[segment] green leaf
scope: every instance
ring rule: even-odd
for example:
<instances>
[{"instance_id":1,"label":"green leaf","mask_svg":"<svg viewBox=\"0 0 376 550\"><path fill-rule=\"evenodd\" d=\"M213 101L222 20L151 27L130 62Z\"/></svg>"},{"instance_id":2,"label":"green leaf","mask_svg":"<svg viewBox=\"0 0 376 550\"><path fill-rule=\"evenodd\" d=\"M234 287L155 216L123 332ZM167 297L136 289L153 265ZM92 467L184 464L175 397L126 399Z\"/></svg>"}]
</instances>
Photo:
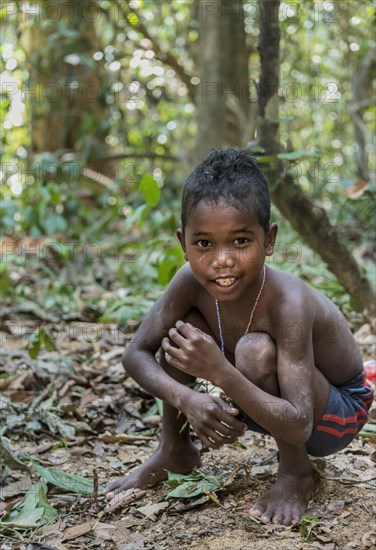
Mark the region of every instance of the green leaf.
<instances>
[{"instance_id":1,"label":"green leaf","mask_svg":"<svg viewBox=\"0 0 376 550\"><path fill-rule=\"evenodd\" d=\"M220 479L215 476L206 474L200 470L197 470L192 473L187 475L180 474L176 474L172 472L168 472L168 477L167 484L175 488L167 494L167 497L172 498L190 498L204 493L205 494L217 490L221 485Z\"/></svg>"},{"instance_id":2,"label":"green leaf","mask_svg":"<svg viewBox=\"0 0 376 550\"><path fill-rule=\"evenodd\" d=\"M268 163L276 161L277 155L262 155L257 157L257 162L260 163Z\"/></svg>"},{"instance_id":3,"label":"green leaf","mask_svg":"<svg viewBox=\"0 0 376 550\"><path fill-rule=\"evenodd\" d=\"M64 217L54 212L47 216L41 220L41 225L47 235L51 235L57 232L64 232L67 228L67 223Z\"/></svg>"},{"instance_id":4,"label":"green leaf","mask_svg":"<svg viewBox=\"0 0 376 550\"><path fill-rule=\"evenodd\" d=\"M0 294L4 297L8 293L10 286L11 283L9 274L8 269L5 263L1 262L0 263Z\"/></svg>"},{"instance_id":5,"label":"green leaf","mask_svg":"<svg viewBox=\"0 0 376 550\"><path fill-rule=\"evenodd\" d=\"M53 434L59 432L61 436L65 439L70 440L74 440L76 433L75 427L65 422L57 415L50 411L51 410L46 409L44 416L45 421Z\"/></svg>"},{"instance_id":6,"label":"green leaf","mask_svg":"<svg viewBox=\"0 0 376 550\"><path fill-rule=\"evenodd\" d=\"M85 496L91 496L94 490L93 481L89 479L80 476L69 474L58 468L54 467L47 468L43 467L34 460L30 461L38 473L49 483L65 491ZM101 493L103 489L101 486L98 491Z\"/></svg>"},{"instance_id":7,"label":"green leaf","mask_svg":"<svg viewBox=\"0 0 376 550\"><path fill-rule=\"evenodd\" d=\"M40 326L29 338L28 346L28 350L29 356L34 360L38 355L43 346L47 351L51 352L57 350L54 342L50 335L46 333L43 326Z\"/></svg>"},{"instance_id":8,"label":"green leaf","mask_svg":"<svg viewBox=\"0 0 376 550\"><path fill-rule=\"evenodd\" d=\"M139 19L136 13L133 12L129 14L128 13L127 18L131 25L136 26L138 25L139 21Z\"/></svg>"},{"instance_id":9,"label":"green leaf","mask_svg":"<svg viewBox=\"0 0 376 550\"><path fill-rule=\"evenodd\" d=\"M151 176L145 173L142 177L140 184L140 191L144 199L149 206L155 206L158 204L160 197L160 189L158 185L156 180Z\"/></svg>"},{"instance_id":10,"label":"green leaf","mask_svg":"<svg viewBox=\"0 0 376 550\"><path fill-rule=\"evenodd\" d=\"M35 359L36 359L39 353L41 347L41 343L39 339L37 339L28 347L28 351L30 358Z\"/></svg>"},{"instance_id":11,"label":"green leaf","mask_svg":"<svg viewBox=\"0 0 376 550\"><path fill-rule=\"evenodd\" d=\"M317 152L313 151L309 151L297 150L295 151L294 151L282 153L277 154L276 157L280 159L287 160L298 160L304 157L308 157L319 158L320 156Z\"/></svg>"},{"instance_id":12,"label":"green leaf","mask_svg":"<svg viewBox=\"0 0 376 550\"><path fill-rule=\"evenodd\" d=\"M313 529L316 525L320 523L319 519L311 515L306 515L301 518L301 519L299 531L300 535L307 541L309 538Z\"/></svg>"},{"instance_id":13,"label":"green leaf","mask_svg":"<svg viewBox=\"0 0 376 550\"><path fill-rule=\"evenodd\" d=\"M176 262L175 260L170 258L165 258L160 264L157 269L158 269L158 282L163 285L165 285L169 282L174 271L176 267Z\"/></svg>"},{"instance_id":14,"label":"green leaf","mask_svg":"<svg viewBox=\"0 0 376 550\"><path fill-rule=\"evenodd\" d=\"M259 145L255 145L255 146L250 147L250 151L253 153L265 153L265 148Z\"/></svg>"},{"instance_id":15,"label":"green leaf","mask_svg":"<svg viewBox=\"0 0 376 550\"><path fill-rule=\"evenodd\" d=\"M148 206L147 204L143 204L136 208L136 210L126 219L125 224L125 229L129 229L131 228L133 224L141 224L146 218L148 211Z\"/></svg>"},{"instance_id":16,"label":"green leaf","mask_svg":"<svg viewBox=\"0 0 376 550\"><path fill-rule=\"evenodd\" d=\"M157 407L158 413L161 417L163 414L163 401L159 398L155 398L156 405Z\"/></svg>"},{"instance_id":17,"label":"green leaf","mask_svg":"<svg viewBox=\"0 0 376 550\"><path fill-rule=\"evenodd\" d=\"M0 523L0 526L11 526L16 527L19 529L25 529L39 527L43 525L55 522L59 517L57 511L48 503L46 494L47 488L45 482L41 480L41 482L27 491L24 502L23 503L19 510L15 510L10 513L6 521Z\"/></svg>"}]
</instances>

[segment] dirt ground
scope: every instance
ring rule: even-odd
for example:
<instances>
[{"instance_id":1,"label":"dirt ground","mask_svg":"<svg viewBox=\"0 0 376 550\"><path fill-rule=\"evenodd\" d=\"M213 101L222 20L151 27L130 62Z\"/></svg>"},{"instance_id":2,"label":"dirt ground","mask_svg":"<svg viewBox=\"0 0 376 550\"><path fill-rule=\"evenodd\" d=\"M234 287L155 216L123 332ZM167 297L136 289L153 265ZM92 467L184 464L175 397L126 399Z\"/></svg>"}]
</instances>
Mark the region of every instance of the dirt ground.
<instances>
[{"instance_id":1,"label":"dirt ground","mask_svg":"<svg viewBox=\"0 0 376 550\"><path fill-rule=\"evenodd\" d=\"M133 497L131 502L111 512L105 510L106 502L103 496L84 497L48 486L48 502L58 511L60 519L52 524L23 530L0 524L0 550L94 549L129 550L137 549L284 550L324 549L329 550L376 550L376 435L358 436L348 448L334 456L313 461L322 478L309 508L304 529L265 525L250 519L246 507L269 487L275 478L277 466L276 448L272 438L248 432L238 444L203 453L202 471L220 478L222 486L212 494L202 494L189 499L166 498L171 488L164 484ZM91 332L78 323L61 327L57 352L41 352L36 359L31 359L25 348L25 335L36 327L26 326L25 334L20 336L10 325L3 333L0 372L2 424L0 434L9 439L16 457L32 456L43 466L98 480L102 484L132 470L144 461L157 445L160 419L153 399L142 391L123 371L120 360L124 342L132 337L131 331L115 332L103 326L101 331ZM29 471L7 470L0 481L0 521L6 521L7 513L21 503L26 490L40 478L32 467ZM366 360L374 356L375 340L367 324L357 331L357 338ZM61 419L59 426L47 421L47 412L40 414L40 406L43 402ZM16 416L20 404L24 405L23 415ZM376 425L375 409L372 413L371 427ZM75 426L75 433L67 432L69 425Z\"/></svg>"}]
</instances>

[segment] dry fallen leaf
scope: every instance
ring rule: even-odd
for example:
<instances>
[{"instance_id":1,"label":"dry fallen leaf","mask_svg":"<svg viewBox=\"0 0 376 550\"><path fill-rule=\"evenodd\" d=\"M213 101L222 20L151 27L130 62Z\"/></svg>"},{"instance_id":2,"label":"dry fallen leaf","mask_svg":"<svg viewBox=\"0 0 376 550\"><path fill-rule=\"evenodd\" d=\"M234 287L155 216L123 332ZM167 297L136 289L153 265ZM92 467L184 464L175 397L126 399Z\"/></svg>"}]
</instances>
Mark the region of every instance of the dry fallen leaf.
<instances>
[{"instance_id":1,"label":"dry fallen leaf","mask_svg":"<svg viewBox=\"0 0 376 550\"><path fill-rule=\"evenodd\" d=\"M162 502L158 503L150 503L144 506L137 508L137 511L140 512L147 517L153 521L156 521L158 513L163 510L167 508L170 504L167 502Z\"/></svg>"},{"instance_id":2,"label":"dry fallen leaf","mask_svg":"<svg viewBox=\"0 0 376 550\"><path fill-rule=\"evenodd\" d=\"M366 533L362 536L362 544L367 548L374 549L376 546L376 531L373 530Z\"/></svg>"},{"instance_id":3,"label":"dry fallen leaf","mask_svg":"<svg viewBox=\"0 0 376 550\"><path fill-rule=\"evenodd\" d=\"M92 531L98 538L105 540L112 540L112 533L118 529L116 525L109 523L96 522L93 526Z\"/></svg>"},{"instance_id":4,"label":"dry fallen leaf","mask_svg":"<svg viewBox=\"0 0 376 550\"><path fill-rule=\"evenodd\" d=\"M144 548L144 544L145 538L139 533L131 533L128 529L124 528L120 528L113 532L112 537L113 542L116 544L119 550L136 550Z\"/></svg>"},{"instance_id":5,"label":"dry fallen leaf","mask_svg":"<svg viewBox=\"0 0 376 550\"><path fill-rule=\"evenodd\" d=\"M2 488L2 492L1 496L5 499L10 498L16 495L23 494L32 487L32 482L30 476L23 476L22 478Z\"/></svg>"},{"instance_id":6,"label":"dry fallen leaf","mask_svg":"<svg viewBox=\"0 0 376 550\"><path fill-rule=\"evenodd\" d=\"M92 522L87 522L77 525L74 526L64 530L63 541L72 540L73 540L91 531L95 522L96 521L90 521Z\"/></svg>"},{"instance_id":7,"label":"dry fallen leaf","mask_svg":"<svg viewBox=\"0 0 376 550\"><path fill-rule=\"evenodd\" d=\"M119 508L129 504L135 500L142 498L146 493L146 491L142 491L138 489L131 488L114 496L110 502L106 506L104 510L105 513L109 513L114 511Z\"/></svg>"}]
</instances>

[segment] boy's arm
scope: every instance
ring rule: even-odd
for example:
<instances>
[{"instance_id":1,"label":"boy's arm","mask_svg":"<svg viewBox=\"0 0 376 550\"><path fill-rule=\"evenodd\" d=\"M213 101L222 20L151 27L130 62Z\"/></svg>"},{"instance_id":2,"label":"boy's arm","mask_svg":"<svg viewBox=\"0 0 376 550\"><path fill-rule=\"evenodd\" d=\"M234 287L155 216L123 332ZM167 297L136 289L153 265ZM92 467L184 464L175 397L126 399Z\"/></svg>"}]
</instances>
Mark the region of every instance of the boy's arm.
<instances>
[{"instance_id":1,"label":"boy's arm","mask_svg":"<svg viewBox=\"0 0 376 550\"><path fill-rule=\"evenodd\" d=\"M277 373L280 392L280 397L274 396L262 390L246 378L236 369L227 367L219 370L216 383L229 395L244 412L276 437L295 445L302 445L310 437L313 427L314 405L314 358L312 340L312 307L297 298L294 305L290 303L288 308L281 308L278 321L275 326L275 338L277 349ZM252 368L252 358L250 358L250 368Z\"/></svg>"},{"instance_id":2,"label":"boy's arm","mask_svg":"<svg viewBox=\"0 0 376 550\"><path fill-rule=\"evenodd\" d=\"M155 359L155 355L159 348L162 340L167 334L170 327L174 325L176 319L186 317L194 305L194 295L195 291L193 278L187 265L176 274L163 294L145 317L135 335L125 350L123 356L123 365L126 370L145 390L181 411L183 397L187 395L191 390L168 375Z\"/></svg>"},{"instance_id":3,"label":"boy's arm","mask_svg":"<svg viewBox=\"0 0 376 550\"><path fill-rule=\"evenodd\" d=\"M179 382L173 378L160 366L155 357L163 339L179 318L186 318L188 314L195 305L195 298L198 288L188 265L185 265L175 276L165 292L146 316L133 339L126 349L123 356L123 365L127 372L147 391L182 412L186 417L190 424L205 446L217 448L226 443L230 443L245 431L246 426L235 418L239 411L218 398L197 392L185 385L190 376L184 375L185 384ZM192 376L190 380L194 381L196 377Z\"/></svg>"}]
</instances>

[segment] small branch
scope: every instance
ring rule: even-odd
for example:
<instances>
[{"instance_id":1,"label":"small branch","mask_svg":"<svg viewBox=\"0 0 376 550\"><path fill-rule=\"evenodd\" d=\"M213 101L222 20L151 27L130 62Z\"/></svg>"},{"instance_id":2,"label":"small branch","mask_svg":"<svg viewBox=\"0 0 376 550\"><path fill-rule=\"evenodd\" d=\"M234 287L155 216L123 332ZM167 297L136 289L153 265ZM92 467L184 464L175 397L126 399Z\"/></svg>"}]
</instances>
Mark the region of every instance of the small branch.
<instances>
[{"instance_id":1,"label":"small branch","mask_svg":"<svg viewBox=\"0 0 376 550\"><path fill-rule=\"evenodd\" d=\"M179 158L173 155L168 154L162 155L156 153L148 152L144 152L140 153L123 153L100 157L97 159L104 160L120 160L126 158L140 158L157 159L170 160L176 162L180 160Z\"/></svg>"},{"instance_id":2,"label":"small branch","mask_svg":"<svg viewBox=\"0 0 376 550\"><path fill-rule=\"evenodd\" d=\"M105 175L90 168L85 168L83 169L82 174L89 179L98 183L99 183L108 189L112 191L114 191L116 187L116 183L110 178Z\"/></svg>"},{"instance_id":3,"label":"small branch","mask_svg":"<svg viewBox=\"0 0 376 550\"><path fill-rule=\"evenodd\" d=\"M196 88L191 82L192 76L187 73L183 67L172 53L162 50L156 38L150 34L146 26L141 22L139 14L134 10L130 9L127 4L124 10L124 3L118 2L118 6L122 9L123 14L126 19L132 14L137 17L137 23L133 26L136 28L152 43L154 53L156 54L156 58L163 63L171 67L176 73L179 79L184 83L187 88L191 101L195 104Z\"/></svg>"},{"instance_id":4,"label":"small branch","mask_svg":"<svg viewBox=\"0 0 376 550\"><path fill-rule=\"evenodd\" d=\"M359 111L365 108L376 104L376 97L366 99L355 102L350 102L349 105L349 113L351 114Z\"/></svg>"},{"instance_id":5,"label":"small branch","mask_svg":"<svg viewBox=\"0 0 376 550\"><path fill-rule=\"evenodd\" d=\"M138 22L137 26L140 31L152 44L156 56L161 62L166 64L170 66L177 74L180 80L186 85L191 101L195 103L196 88L191 82L191 76L186 73L184 68L178 61L170 52L166 52L161 49L156 39L149 32L145 26L140 20L138 15L134 12L138 18Z\"/></svg>"},{"instance_id":6,"label":"small branch","mask_svg":"<svg viewBox=\"0 0 376 550\"><path fill-rule=\"evenodd\" d=\"M99 156L95 159L91 159L90 162L94 162L97 160L120 160L126 158L141 158L155 159L170 160L176 162L180 160L177 156L172 155L168 154L162 155L156 153L145 151L146 152L134 153L121 153L110 155ZM61 158L61 162L66 163L75 161L80 159L80 154L74 152L65 153Z\"/></svg>"}]
</instances>

